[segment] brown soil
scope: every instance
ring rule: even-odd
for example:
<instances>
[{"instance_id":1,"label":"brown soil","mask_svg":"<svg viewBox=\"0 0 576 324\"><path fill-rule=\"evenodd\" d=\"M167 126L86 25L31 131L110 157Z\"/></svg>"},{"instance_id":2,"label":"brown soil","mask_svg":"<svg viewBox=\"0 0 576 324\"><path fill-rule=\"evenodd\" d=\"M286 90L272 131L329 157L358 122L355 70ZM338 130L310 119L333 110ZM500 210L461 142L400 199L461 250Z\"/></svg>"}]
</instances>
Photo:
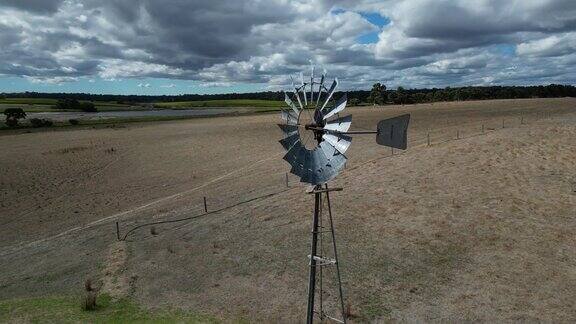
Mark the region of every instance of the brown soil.
<instances>
[{"instance_id":1,"label":"brown soil","mask_svg":"<svg viewBox=\"0 0 576 324\"><path fill-rule=\"evenodd\" d=\"M128 294L151 308L167 306L213 314L227 320L242 318L259 321L301 321L305 306L308 244L312 202L296 178L290 176L290 188L284 187L285 173L289 168L283 160L276 114L131 125L117 129L89 129L0 136L0 252L0 299L79 291L86 276L104 277L104 289L120 296ZM331 184L346 189L332 196L346 298L359 317L355 320L444 321L576 321L576 241L574 216L576 181L574 173L576 122L575 99L530 99L348 109L354 116L353 129L372 129L380 118L411 112L410 148L403 154L376 145L372 136L354 138L346 170ZM190 221L158 225L154 236L147 227L129 234L126 246L116 243L115 221L120 221L121 233L146 222L203 215L202 197L206 196L209 211L234 206Z\"/></svg>"}]
</instances>

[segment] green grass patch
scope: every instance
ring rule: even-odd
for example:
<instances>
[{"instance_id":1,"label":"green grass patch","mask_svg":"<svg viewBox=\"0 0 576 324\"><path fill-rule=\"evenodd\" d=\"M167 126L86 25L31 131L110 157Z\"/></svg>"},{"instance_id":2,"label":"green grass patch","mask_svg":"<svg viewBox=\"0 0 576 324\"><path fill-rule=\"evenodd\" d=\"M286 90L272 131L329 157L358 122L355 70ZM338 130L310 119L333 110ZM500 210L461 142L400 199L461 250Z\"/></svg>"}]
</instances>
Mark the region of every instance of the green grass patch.
<instances>
[{"instance_id":1,"label":"green grass patch","mask_svg":"<svg viewBox=\"0 0 576 324\"><path fill-rule=\"evenodd\" d=\"M239 116L255 114L272 113L276 112L281 108L267 107L260 107L252 109L245 109L245 111L240 111L224 112L212 115L170 116L153 116L131 117L119 117L99 119L79 119L79 125L72 125L67 121L63 121L53 120L53 127L32 128L29 121L30 117L19 120L19 125L13 128L6 126L2 113L3 109L0 105L0 131L26 130L26 129L38 131L54 129L55 128L62 129L80 127L104 125L119 125L133 123L171 121L202 118L212 118L224 116ZM27 112L64 111L55 109L49 110L45 110L29 111L25 108L23 109ZM119 110L112 107L109 109L104 109L99 111L110 111Z\"/></svg>"},{"instance_id":2,"label":"green grass patch","mask_svg":"<svg viewBox=\"0 0 576 324\"><path fill-rule=\"evenodd\" d=\"M56 104L58 100L57 99L41 98L7 98L3 99L0 99L0 104L11 104L32 105L54 105Z\"/></svg>"},{"instance_id":3,"label":"green grass patch","mask_svg":"<svg viewBox=\"0 0 576 324\"><path fill-rule=\"evenodd\" d=\"M13 128L6 126L4 120L0 118L0 131L27 130L25 129L38 131L54 129L54 128L61 129L91 126L108 125L119 125L132 123L153 122L174 121L201 118L211 118L223 116L228 116L241 115L243 114L231 113L222 113L224 114L205 116L157 116L135 117L123 117L87 120L79 120L79 125L72 125L67 121L53 121L53 126L49 127L33 128L27 120L28 119L20 120L18 126ZM262 114L262 111L258 112Z\"/></svg>"},{"instance_id":4,"label":"green grass patch","mask_svg":"<svg viewBox=\"0 0 576 324\"><path fill-rule=\"evenodd\" d=\"M219 107L228 108L278 108L286 106L283 101L279 101L252 99L234 99L230 100L216 100L194 101L162 102L157 102L153 104L154 108L159 109L183 109L206 108L215 108ZM59 99L39 98L6 98L0 100L0 112L7 108L22 108L27 112L38 112L61 111L67 110L59 110L54 108ZM126 103L120 103L113 101L92 101L95 105L98 111L138 110L147 110L152 108L146 104L137 104L133 105Z\"/></svg>"},{"instance_id":5,"label":"green grass patch","mask_svg":"<svg viewBox=\"0 0 576 324\"><path fill-rule=\"evenodd\" d=\"M261 100L253 99L235 99L231 100L217 100L195 101L167 102L160 102L154 103L154 106L158 108L171 108L175 109L196 108L224 107L261 107L265 108L276 107L282 107L285 105L283 101Z\"/></svg>"},{"instance_id":6,"label":"green grass patch","mask_svg":"<svg viewBox=\"0 0 576 324\"><path fill-rule=\"evenodd\" d=\"M4 104L0 104L0 114L3 113L5 109L12 108L22 108L25 112L29 113L52 112L81 112L80 110L62 109L57 109L53 106L41 105L18 105ZM109 105L102 106L96 103L96 107L99 112L110 111L115 111L138 110L147 110L143 108L138 106L107 106Z\"/></svg>"},{"instance_id":7,"label":"green grass patch","mask_svg":"<svg viewBox=\"0 0 576 324\"><path fill-rule=\"evenodd\" d=\"M98 111L98 112L109 111L128 111L145 110L149 110L151 109L140 106L116 105L102 104L98 102L95 102L95 105Z\"/></svg>"},{"instance_id":8,"label":"green grass patch","mask_svg":"<svg viewBox=\"0 0 576 324\"><path fill-rule=\"evenodd\" d=\"M59 99L39 98L5 98L0 100L0 112L3 112L7 108L21 108L28 112L38 112L61 111L75 111L73 110L64 110L54 109ZM124 103L119 103L115 101L92 101L99 111L112 111L123 110L146 109L146 107L139 105L132 105ZM82 102L88 102L85 100L79 100Z\"/></svg>"},{"instance_id":9,"label":"green grass patch","mask_svg":"<svg viewBox=\"0 0 576 324\"><path fill-rule=\"evenodd\" d=\"M90 311L81 310L82 301L80 297L50 297L23 299L19 299L0 301L0 322L57 323L175 323L218 323L219 321L212 317L181 311L164 310L158 311L151 311L144 309L128 299L114 300L107 295L102 295L98 298L96 310Z\"/></svg>"},{"instance_id":10,"label":"green grass patch","mask_svg":"<svg viewBox=\"0 0 576 324\"><path fill-rule=\"evenodd\" d=\"M117 124L121 124L143 122L154 122L169 121L191 119L204 117L202 116L147 116L145 117L125 117L112 118L89 120L80 120L80 125L94 125ZM62 126L67 126L70 124L64 121ZM212 115L208 117L213 117Z\"/></svg>"},{"instance_id":11,"label":"green grass patch","mask_svg":"<svg viewBox=\"0 0 576 324\"><path fill-rule=\"evenodd\" d=\"M66 111L64 110L60 110L51 108L54 106L44 105L24 105L8 104L4 104L0 103L0 114L2 114L3 113L5 109L12 108L22 108L25 112L29 113L36 112L57 112ZM2 115L0 118L4 117Z\"/></svg>"},{"instance_id":12,"label":"green grass patch","mask_svg":"<svg viewBox=\"0 0 576 324\"><path fill-rule=\"evenodd\" d=\"M97 106L103 106L118 107L122 107L127 108L125 107L130 107L133 105L123 103L119 103L114 101L91 101Z\"/></svg>"}]
</instances>

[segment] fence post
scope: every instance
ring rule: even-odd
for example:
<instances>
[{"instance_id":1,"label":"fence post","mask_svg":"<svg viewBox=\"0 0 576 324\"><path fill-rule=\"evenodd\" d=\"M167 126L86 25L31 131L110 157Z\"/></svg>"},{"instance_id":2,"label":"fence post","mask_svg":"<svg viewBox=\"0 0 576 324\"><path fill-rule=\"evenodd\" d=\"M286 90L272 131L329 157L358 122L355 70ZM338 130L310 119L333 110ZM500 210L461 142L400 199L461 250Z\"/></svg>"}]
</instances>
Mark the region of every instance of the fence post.
<instances>
[{"instance_id":1,"label":"fence post","mask_svg":"<svg viewBox=\"0 0 576 324\"><path fill-rule=\"evenodd\" d=\"M459 139L459 130L457 130L457 139Z\"/></svg>"},{"instance_id":2,"label":"fence post","mask_svg":"<svg viewBox=\"0 0 576 324\"><path fill-rule=\"evenodd\" d=\"M286 187L289 187L288 173L285 173L285 179Z\"/></svg>"},{"instance_id":3,"label":"fence post","mask_svg":"<svg viewBox=\"0 0 576 324\"><path fill-rule=\"evenodd\" d=\"M427 136L427 145L430 146L430 133L428 133Z\"/></svg>"},{"instance_id":4,"label":"fence post","mask_svg":"<svg viewBox=\"0 0 576 324\"><path fill-rule=\"evenodd\" d=\"M119 227L119 223L117 220L116 225L116 230L117 236L117 240L120 241L120 234Z\"/></svg>"},{"instance_id":5,"label":"fence post","mask_svg":"<svg viewBox=\"0 0 576 324\"><path fill-rule=\"evenodd\" d=\"M391 154L393 157L394 153L394 149L395 148L391 147Z\"/></svg>"},{"instance_id":6,"label":"fence post","mask_svg":"<svg viewBox=\"0 0 576 324\"><path fill-rule=\"evenodd\" d=\"M485 133L484 124L482 124L482 134L484 134Z\"/></svg>"},{"instance_id":7,"label":"fence post","mask_svg":"<svg viewBox=\"0 0 576 324\"><path fill-rule=\"evenodd\" d=\"M505 121L503 118L502 123L502 128L505 128Z\"/></svg>"},{"instance_id":8,"label":"fence post","mask_svg":"<svg viewBox=\"0 0 576 324\"><path fill-rule=\"evenodd\" d=\"M203 198L205 213L207 213L207 203L205 195Z\"/></svg>"}]
</instances>

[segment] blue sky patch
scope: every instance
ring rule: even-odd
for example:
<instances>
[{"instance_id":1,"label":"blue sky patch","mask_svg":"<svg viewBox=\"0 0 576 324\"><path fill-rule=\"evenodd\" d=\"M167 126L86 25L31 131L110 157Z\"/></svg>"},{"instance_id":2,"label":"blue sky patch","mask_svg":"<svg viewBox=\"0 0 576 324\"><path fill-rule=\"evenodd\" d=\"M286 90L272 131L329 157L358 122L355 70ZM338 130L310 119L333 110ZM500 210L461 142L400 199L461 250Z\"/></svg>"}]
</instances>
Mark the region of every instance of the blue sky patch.
<instances>
[{"instance_id":1,"label":"blue sky patch","mask_svg":"<svg viewBox=\"0 0 576 324\"><path fill-rule=\"evenodd\" d=\"M368 44L375 43L379 40L378 39L379 32L372 32L370 33L364 34L358 37L357 40L359 43L364 44Z\"/></svg>"},{"instance_id":2,"label":"blue sky patch","mask_svg":"<svg viewBox=\"0 0 576 324\"><path fill-rule=\"evenodd\" d=\"M381 28L389 24L390 23L390 19L379 14L375 12L371 12L369 13L365 12L361 12L360 15L371 23Z\"/></svg>"},{"instance_id":3,"label":"blue sky patch","mask_svg":"<svg viewBox=\"0 0 576 324\"><path fill-rule=\"evenodd\" d=\"M516 50L516 46L511 44L499 44L494 46L496 52L506 56L511 56L515 55Z\"/></svg>"},{"instance_id":4,"label":"blue sky patch","mask_svg":"<svg viewBox=\"0 0 576 324\"><path fill-rule=\"evenodd\" d=\"M390 23L390 19L379 14L375 12L360 12L361 16L372 24L378 26L380 30L385 26ZM357 39L357 41L362 44L369 44L378 42L378 37L379 31L376 31L361 35Z\"/></svg>"},{"instance_id":5,"label":"blue sky patch","mask_svg":"<svg viewBox=\"0 0 576 324\"><path fill-rule=\"evenodd\" d=\"M228 86L206 86L206 84L196 81L159 78L129 78L110 81L99 78L80 78L76 81L56 83L40 82L35 82L23 77L2 77L0 80L0 92L20 92L24 91L54 93L73 93L86 92L100 94L124 94L147 95L174 95L194 93L195 94L208 94L242 92L257 92L267 90L265 84L251 83L235 83Z\"/></svg>"}]
</instances>

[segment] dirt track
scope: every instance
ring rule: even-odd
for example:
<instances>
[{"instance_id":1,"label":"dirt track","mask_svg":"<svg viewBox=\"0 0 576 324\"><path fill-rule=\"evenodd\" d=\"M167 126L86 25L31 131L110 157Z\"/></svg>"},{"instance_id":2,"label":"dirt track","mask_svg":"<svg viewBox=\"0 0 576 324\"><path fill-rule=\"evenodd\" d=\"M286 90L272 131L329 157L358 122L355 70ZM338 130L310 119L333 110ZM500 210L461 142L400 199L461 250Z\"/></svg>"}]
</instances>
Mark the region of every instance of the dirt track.
<instances>
[{"instance_id":1,"label":"dirt track","mask_svg":"<svg viewBox=\"0 0 576 324\"><path fill-rule=\"evenodd\" d=\"M0 198L0 248L0 298L72 292L86 275L98 276L115 235L113 221L121 220L122 230L155 219L168 219L202 214L202 196L208 197L209 211L273 193L278 193L195 221L156 227L160 235L152 236L146 227L129 237L126 269L134 296L149 307L166 305L201 311L229 318L300 320L304 304L310 201L293 177L289 191L284 187L284 174L288 169L281 158L280 133L275 124L276 114L134 125L116 129L74 130L0 136ZM353 108L353 129L371 129L380 118L406 112L412 113L411 150L387 159L391 152L376 145L372 137L354 138L348 167L333 185L345 186L345 192L335 197L334 209L342 253L344 283L349 302L361 319L448 320L537 320L567 321L576 319L574 304L575 260L574 181L575 99L512 100L375 108ZM69 234L30 245L24 245L65 232ZM428 132L434 146L426 146ZM482 123L487 134L481 135Z\"/></svg>"}]
</instances>

